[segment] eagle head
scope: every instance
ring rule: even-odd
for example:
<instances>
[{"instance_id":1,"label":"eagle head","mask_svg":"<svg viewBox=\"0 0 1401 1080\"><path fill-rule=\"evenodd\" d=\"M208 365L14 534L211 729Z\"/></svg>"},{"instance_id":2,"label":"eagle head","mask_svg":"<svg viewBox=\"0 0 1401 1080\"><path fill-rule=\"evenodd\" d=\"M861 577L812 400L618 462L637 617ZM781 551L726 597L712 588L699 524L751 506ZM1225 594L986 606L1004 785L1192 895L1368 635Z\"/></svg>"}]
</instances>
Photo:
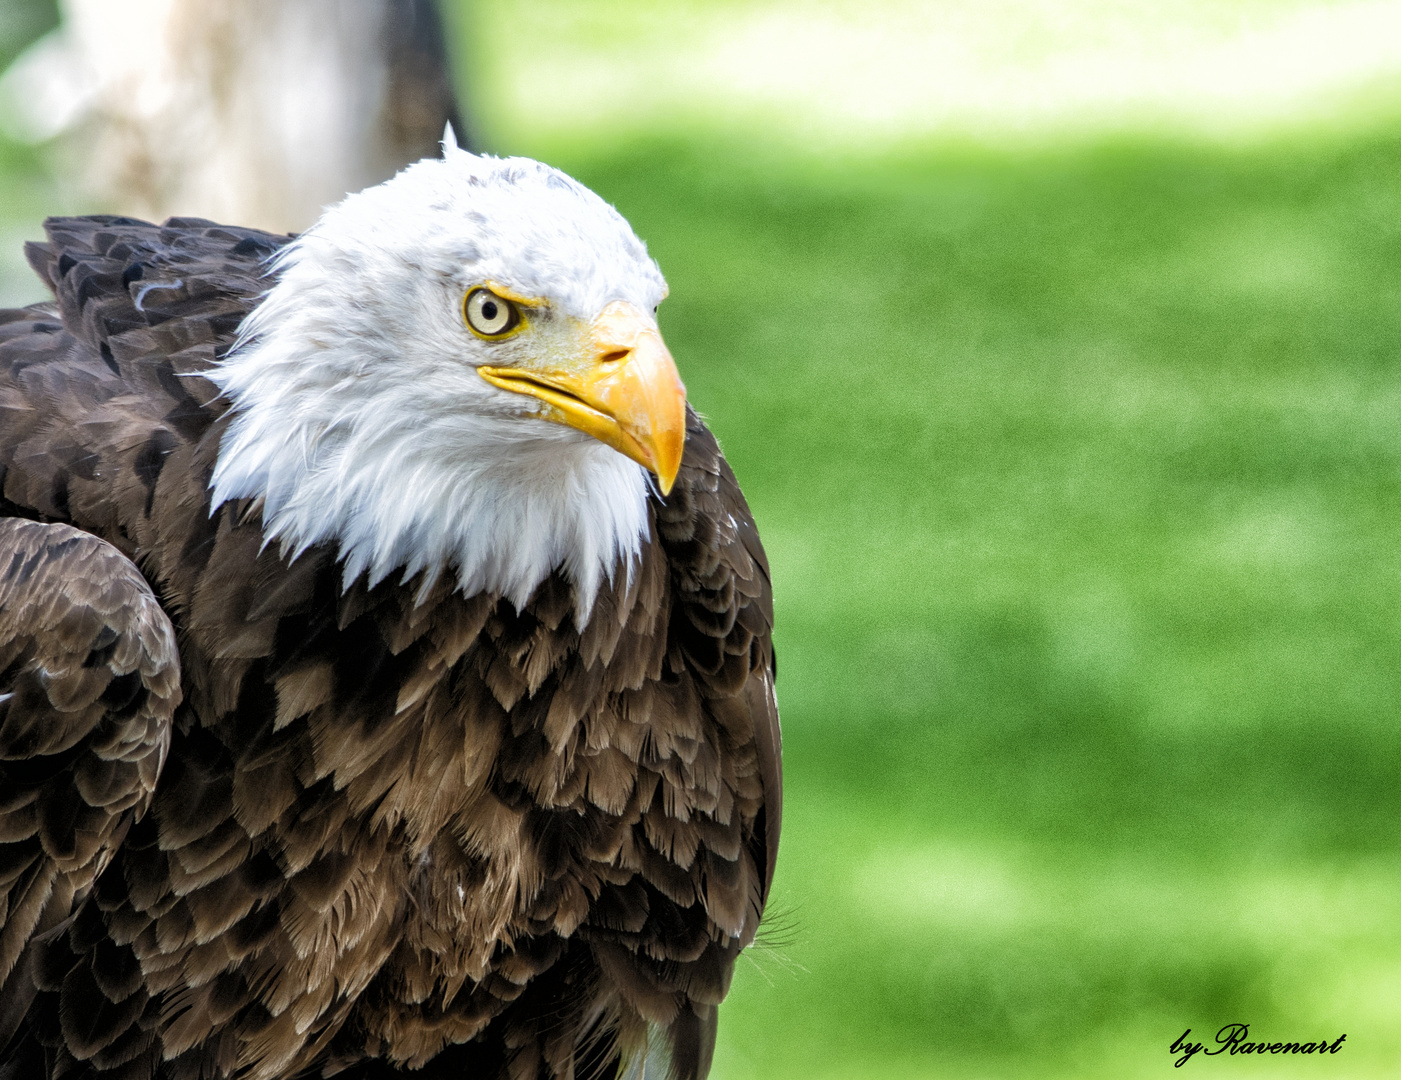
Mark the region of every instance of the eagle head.
<instances>
[{"instance_id":1,"label":"eagle head","mask_svg":"<svg viewBox=\"0 0 1401 1080\"><path fill-rule=\"evenodd\" d=\"M383 184L349 196L286 247L270 267L273 287L241 327L236 346L211 374L232 407L211 481L211 512L229 499L259 500L265 537L292 559L314 544L338 544L345 585L367 572L371 586L397 571L425 594L446 571L467 594L490 591L522 607L545 577L559 568L574 585L576 622L585 624L602 580L631 571L648 536L648 482L668 494L681 465L686 421L685 390L654 318L667 287L658 267L622 216L579 182L537 161L471 155L448 141L442 159L422 160Z\"/></svg>"}]
</instances>

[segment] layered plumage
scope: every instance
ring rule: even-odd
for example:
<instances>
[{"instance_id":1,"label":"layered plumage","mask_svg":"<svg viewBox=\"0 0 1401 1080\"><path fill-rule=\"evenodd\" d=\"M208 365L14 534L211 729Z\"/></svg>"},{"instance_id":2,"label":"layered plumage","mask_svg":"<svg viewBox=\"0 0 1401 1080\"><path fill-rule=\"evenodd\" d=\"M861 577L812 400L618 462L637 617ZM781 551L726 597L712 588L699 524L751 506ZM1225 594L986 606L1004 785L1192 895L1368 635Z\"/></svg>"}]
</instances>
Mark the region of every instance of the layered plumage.
<instances>
[{"instance_id":1,"label":"layered plumage","mask_svg":"<svg viewBox=\"0 0 1401 1080\"><path fill-rule=\"evenodd\" d=\"M753 940L772 877L781 814L769 569L744 499L709 430L687 411L684 452L670 492L616 450L561 422L549 405L485 378L532 364L612 304L647 313L665 285L624 222L574 182L540 165L449 155L346 202L276 261L290 239L196 220L56 219L29 256L57 300L0 316L0 662L0 1077L162 1078L422 1075L468 1077L704 1076L735 957ZM495 341L463 330L461 296L482 281L524 301L529 330Z\"/></svg>"}]
</instances>

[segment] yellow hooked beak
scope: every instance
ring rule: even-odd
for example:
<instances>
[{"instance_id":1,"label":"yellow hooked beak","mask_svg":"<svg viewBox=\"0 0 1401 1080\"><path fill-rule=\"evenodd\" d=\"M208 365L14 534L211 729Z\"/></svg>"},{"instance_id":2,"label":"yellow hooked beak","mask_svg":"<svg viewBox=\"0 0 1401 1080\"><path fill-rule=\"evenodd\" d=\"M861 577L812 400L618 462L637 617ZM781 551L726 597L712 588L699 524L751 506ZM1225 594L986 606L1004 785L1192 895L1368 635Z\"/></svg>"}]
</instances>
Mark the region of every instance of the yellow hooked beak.
<instances>
[{"instance_id":1,"label":"yellow hooked beak","mask_svg":"<svg viewBox=\"0 0 1401 1080\"><path fill-rule=\"evenodd\" d=\"M531 396L546 404L543 417L582 431L619 451L656 474L663 495L671 491L683 456L685 433L685 387L653 320L631 304L619 301L610 303L588 327L583 352L575 364L537 369L483 366L476 369L485 380L502 389Z\"/></svg>"}]
</instances>

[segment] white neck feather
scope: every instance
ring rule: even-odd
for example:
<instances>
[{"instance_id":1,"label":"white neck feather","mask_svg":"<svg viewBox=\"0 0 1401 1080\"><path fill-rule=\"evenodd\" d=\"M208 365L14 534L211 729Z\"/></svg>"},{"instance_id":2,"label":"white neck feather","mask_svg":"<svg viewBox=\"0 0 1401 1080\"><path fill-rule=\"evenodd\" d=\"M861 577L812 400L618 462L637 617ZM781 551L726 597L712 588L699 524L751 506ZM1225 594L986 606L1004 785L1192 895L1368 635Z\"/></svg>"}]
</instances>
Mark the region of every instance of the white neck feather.
<instances>
[{"instance_id":1,"label":"white neck feather","mask_svg":"<svg viewBox=\"0 0 1401 1080\"><path fill-rule=\"evenodd\" d=\"M620 571L630 576L648 531L646 472L609 447L557 425L537 421L537 438L520 439L517 421L446 411L428 415L413 411L422 404L417 394L402 402L354 400L354 386L290 385L286 377L309 371L275 336L237 354L218 374L238 412L222 442L213 478L212 508L237 497L261 499L266 541L279 543L285 557L294 558L315 543L339 544L344 588L365 572L372 586L398 570L405 582L423 572L420 598L449 569L466 595L488 592L508 598L519 610L550 572L559 567L574 584L576 623L585 626L602 582Z\"/></svg>"}]
</instances>

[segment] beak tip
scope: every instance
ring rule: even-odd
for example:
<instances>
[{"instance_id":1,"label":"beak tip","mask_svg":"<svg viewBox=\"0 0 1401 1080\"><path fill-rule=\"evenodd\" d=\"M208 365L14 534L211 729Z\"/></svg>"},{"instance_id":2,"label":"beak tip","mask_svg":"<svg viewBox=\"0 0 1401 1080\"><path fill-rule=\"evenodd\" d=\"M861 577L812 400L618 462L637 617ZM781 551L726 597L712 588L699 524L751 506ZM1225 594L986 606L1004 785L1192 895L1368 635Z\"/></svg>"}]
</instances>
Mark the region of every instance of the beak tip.
<instances>
[{"instance_id":1,"label":"beak tip","mask_svg":"<svg viewBox=\"0 0 1401 1080\"><path fill-rule=\"evenodd\" d=\"M683 460L685 443L684 412L680 423L672 425L667 437L660 439L653 445L654 473L663 496L669 495L673 488Z\"/></svg>"}]
</instances>

